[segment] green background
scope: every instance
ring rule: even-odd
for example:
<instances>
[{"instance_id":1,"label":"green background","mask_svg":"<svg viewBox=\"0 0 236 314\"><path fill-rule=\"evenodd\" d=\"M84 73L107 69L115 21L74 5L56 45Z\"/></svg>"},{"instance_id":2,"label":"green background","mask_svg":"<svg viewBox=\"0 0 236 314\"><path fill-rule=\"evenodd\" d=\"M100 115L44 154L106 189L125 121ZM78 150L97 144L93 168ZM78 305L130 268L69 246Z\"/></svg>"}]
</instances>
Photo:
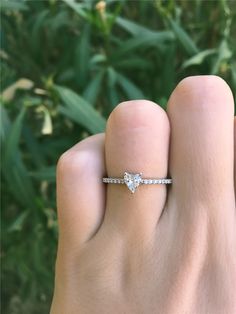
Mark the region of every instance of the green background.
<instances>
[{"instance_id":1,"label":"green background","mask_svg":"<svg viewBox=\"0 0 236 314\"><path fill-rule=\"evenodd\" d=\"M1 1L1 111L2 183L1 187L2 199L2 309L4 313L48 313L53 289L54 264L57 239L57 229L55 195L55 166L59 157L62 153L81 139L104 130L106 120L109 114L118 103L125 100L145 98L155 101L165 108L169 95L177 83L186 76L200 74L217 74L225 79L235 93L236 89L235 36L236 1L173 1L106 1L106 7L102 9L102 3L96 5L97 1L43 0L19 1Z\"/></svg>"}]
</instances>

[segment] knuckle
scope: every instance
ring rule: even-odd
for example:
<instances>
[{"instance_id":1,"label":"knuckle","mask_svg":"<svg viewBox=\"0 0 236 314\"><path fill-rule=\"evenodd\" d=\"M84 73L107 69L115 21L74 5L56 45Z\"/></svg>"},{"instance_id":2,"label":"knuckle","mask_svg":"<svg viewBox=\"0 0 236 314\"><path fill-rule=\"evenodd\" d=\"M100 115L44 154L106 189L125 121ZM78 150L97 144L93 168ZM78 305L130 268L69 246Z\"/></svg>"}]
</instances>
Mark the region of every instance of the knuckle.
<instances>
[{"instance_id":1,"label":"knuckle","mask_svg":"<svg viewBox=\"0 0 236 314\"><path fill-rule=\"evenodd\" d=\"M57 174L67 175L72 176L76 176L80 175L81 178L86 176L86 171L88 171L88 164L90 165L89 169L97 170L95 169L103 168L103 161L101 155L103 151L104 139L104 133L101 133L88 137L81 141L61 155L57 163Z\"/></svg>"},{"instance_id":2,"label":"knuckle","mask_svg":"<svg viewBox=\"0 0 236 314\"><path fill-rule=\"evenodd\" d=\"M84 168L86 164L86 157L84 151L82 154L79 149L76 151L72 149L69 149L69 150L63 153L60 157L57 164L57 173L70 173L76 170L76 171L84 169Z\"/></svg>"}]
</instances>

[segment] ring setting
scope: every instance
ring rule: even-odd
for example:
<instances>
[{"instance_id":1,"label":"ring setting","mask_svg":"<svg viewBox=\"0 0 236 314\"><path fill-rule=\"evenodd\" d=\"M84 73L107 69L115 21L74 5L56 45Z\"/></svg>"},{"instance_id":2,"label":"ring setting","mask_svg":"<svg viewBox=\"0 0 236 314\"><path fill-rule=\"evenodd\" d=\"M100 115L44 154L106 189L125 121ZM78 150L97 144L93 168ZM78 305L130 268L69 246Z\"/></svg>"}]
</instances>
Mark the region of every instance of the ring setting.
<instances>
[{"instance_id":1,"label":"ring setting","mask_svg":"<svg viewBox=\"0 0 236 314\"><path fill-rule=\"evenodd\" d=\"M135 193L136 189L142 184L149 184L147 185L154 184L170 184L172 183L172 179L168 178L153 178L149 179L145 178L142 178L142 173L133 173L125 172L123 178L103 178L103 183L120 184L125 184L132 193Z\"/></svg>"}]
</instances>

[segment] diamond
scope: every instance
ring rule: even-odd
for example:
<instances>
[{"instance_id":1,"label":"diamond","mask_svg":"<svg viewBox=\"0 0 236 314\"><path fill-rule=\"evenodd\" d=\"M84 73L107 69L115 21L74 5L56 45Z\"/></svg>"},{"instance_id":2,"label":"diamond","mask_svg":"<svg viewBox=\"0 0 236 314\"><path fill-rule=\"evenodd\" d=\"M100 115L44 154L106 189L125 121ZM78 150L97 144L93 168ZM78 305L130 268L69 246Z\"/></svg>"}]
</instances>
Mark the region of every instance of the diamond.
<instances>
[{"instance_id":1,"label":"diamond","mask_svg":"<svg viewBox=\"0 0 236 314\"><path fill-rule=\"evenodd\" d=\"M141 176L141 174L136 174L125 172L124 177L124 182L132 193L134 193L136 189L140 184L142 179Z\"/></svg>"}]
</instances>

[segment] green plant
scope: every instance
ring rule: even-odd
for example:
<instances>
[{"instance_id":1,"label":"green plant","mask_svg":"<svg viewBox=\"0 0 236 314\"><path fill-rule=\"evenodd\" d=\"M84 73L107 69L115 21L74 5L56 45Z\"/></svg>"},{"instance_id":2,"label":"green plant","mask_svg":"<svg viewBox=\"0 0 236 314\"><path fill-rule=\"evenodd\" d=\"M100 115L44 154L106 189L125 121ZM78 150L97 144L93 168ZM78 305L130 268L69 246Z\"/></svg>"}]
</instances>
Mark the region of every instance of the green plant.
<instances>
[{"instance_id":1,"label":"green plant","mask_svg":"<svg viewBox=\"0 0 236 314\"><path fill-rule=\"evenodd\" d=\"M92 1L55 0L43 1L3 0L1 4L2 19L1 64L1 123L2 161L2 228L3 242L1 258L2 264L3 312L12 314L23 313L47 313L52 294L57 235L55 192L55 166L61 153L86 136L104 131L106 119L111 111L119 102L130 99L146 98L155 101L165 108L168 98L176 83L185 76L199 74L217 74L224 78L235 93L236 89L236 66L235 59L236 49L233 38L236 31L235 21L236 3L228 0L210 1L197 0L189 1L160 0L148 1Z\"/></svg>"}]
</instances>

